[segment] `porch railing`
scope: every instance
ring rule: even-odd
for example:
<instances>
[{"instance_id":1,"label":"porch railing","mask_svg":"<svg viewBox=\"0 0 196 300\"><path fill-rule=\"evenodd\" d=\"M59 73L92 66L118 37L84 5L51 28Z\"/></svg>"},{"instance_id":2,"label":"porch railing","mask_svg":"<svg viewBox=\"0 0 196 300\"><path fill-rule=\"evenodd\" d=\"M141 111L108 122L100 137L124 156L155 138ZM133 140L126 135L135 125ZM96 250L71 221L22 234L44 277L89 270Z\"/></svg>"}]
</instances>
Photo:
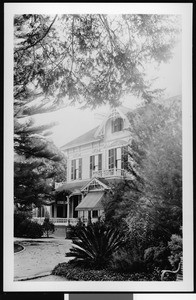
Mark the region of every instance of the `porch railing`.
<instances>
[{"instance_id":1,"label":"porch railing","mask_svg":"<svg viewBox=\"0 0 196 300\"><path fill-rule=\"evenodd\" d=\"M127 175L127 172L126 171L122 169L112 168L113 169L108 169L96 171L93 171L93 177L104 177L119 176L121 177Z\"/></svg>"},{"instance_id":2,"label":"porch railing","mask_svg":"<svg viewBox=\"0 0 196 300\"><path fill-rule=\"evenodd\" d=\"M68 225L68 218L60 218L56 217L58 218L50 218L50 221L54 223L55 225L62 224ZM33 217L34 220L40 224L43 224L45 218L43 217ZM76 225L78 221L78 219L76 218L69 218L69 224L72 225Z\"/></svg>"}]
</instances>

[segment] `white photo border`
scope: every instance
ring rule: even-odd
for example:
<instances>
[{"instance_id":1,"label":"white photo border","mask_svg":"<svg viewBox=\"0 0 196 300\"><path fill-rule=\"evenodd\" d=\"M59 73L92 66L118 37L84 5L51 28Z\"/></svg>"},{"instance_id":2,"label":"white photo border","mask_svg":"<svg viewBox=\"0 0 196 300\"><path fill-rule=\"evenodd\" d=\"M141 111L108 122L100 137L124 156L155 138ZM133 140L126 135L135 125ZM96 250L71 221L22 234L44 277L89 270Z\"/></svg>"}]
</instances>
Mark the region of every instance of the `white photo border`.
<instances>
[{"instance_id":1,"label":"white photo border","mask_svg":"<svg viewBox=\"0 0 196 300\"><path fill-rule=\"evenodd\" d=\"M5 75L4 86L4 191L4 291L38 291L89 292L166 292L186 292L193 291L193 189L193 155L192 132L192 3L122 3L90 3L23 3L8 3L4 4L4 47L5 51L4 64ZM36 14L61 14L66 13L95 13L118 14L128 13L133 14L141 13L150 14L177 14L182 15L182 102L183 124L183 244L184 266L184 280L181 282L95 282L75 282L71 281L61 282L32 282L28 281L14 282L13 227L13 120L13 50L13 18L15 14L31 13Z\"/></svg>"}]
</instances>

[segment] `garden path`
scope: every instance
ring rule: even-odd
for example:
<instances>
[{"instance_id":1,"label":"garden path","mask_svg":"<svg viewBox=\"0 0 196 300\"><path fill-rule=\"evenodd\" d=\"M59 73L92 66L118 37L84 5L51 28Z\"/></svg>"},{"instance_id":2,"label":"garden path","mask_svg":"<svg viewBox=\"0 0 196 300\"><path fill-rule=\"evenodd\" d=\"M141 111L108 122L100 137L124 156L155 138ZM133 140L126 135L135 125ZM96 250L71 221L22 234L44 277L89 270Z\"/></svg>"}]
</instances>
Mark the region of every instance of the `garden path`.
<instances>
[{"instance_id":1,"label":"garden path","mask_svg":"<svg viewBox=\"0 0 196 300\"><path fill-rule=\"evenodd\" d=\"M46 275L50 275L52 270L56 265L60 263L69 261L70 258L65 257L65 253L69 251L72 241L64 238L56 238L52 237L54 238L30 239L15 238L14 241L23 246L24 246L24 250L20 252L14 254L14 280L16 281L23 280L27 280ZM58 279L53 277L48 277L48 281L52 279L55 281ZM46 280L47 278L43 277L43 280Z\"/></svg>"}]
</instances>

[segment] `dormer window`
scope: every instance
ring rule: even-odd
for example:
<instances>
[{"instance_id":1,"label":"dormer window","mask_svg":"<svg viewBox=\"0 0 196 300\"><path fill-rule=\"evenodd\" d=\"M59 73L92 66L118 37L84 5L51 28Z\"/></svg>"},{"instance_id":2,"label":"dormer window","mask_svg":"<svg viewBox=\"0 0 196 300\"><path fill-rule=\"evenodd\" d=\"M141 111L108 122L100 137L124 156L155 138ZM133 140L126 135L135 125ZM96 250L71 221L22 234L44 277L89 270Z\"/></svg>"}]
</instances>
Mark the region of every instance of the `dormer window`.
<instances>
[{"instance_id":1,"label":"dormer window","mask_svg":"<svg viewBox=\"0 0 196 300\"><path fill-rule=\"evenodd\" d=\"M112 133L122 131L123 129L123 119L121 118L117 118L113 120L112 121Z\"/></svg>"}]
</instances>

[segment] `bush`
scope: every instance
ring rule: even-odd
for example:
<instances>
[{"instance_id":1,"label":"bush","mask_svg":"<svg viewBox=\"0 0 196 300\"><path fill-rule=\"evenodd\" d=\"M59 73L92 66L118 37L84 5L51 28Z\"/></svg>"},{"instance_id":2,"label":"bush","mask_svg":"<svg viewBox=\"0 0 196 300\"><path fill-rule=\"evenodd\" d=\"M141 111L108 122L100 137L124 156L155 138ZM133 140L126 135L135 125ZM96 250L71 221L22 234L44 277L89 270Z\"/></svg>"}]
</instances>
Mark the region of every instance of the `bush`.
<instances>
[{"instance_id":1,"label":"bush","mask_svg":"<svg viewBox=\"0 0 196 300\"><path fill-rule=\"evenodd\" d=\"M23 212L18 212L14 214L14 236L17 237L37 238L41 237L43 234L43 232L42 225L39 224L29 219L29 215Z\"/></svg>"},{"instance_id":2,"label":"bush","mask_svg":"<svg viewBox=\"0 0 196 300\"><path fill-rule=\"evenodd\" d=\"M175 268L177 268L178 265L182 256L182 237L178 235L174 234L171 236L171 240L168 242L168 246L171 252L171 254L168 258L171 265Z\"/></svg>"},{"instance_id":3,"label":"bush","mask_svg":"<svg viewBox=\"0 0 196 300\"><path fill-rule=\"evenodd\" d=\"M128 254L125 250L120 250L113 254L112 260L110 265L113 271L114 270L119 272L130 273L138 272L142 272L146 271L144 262L141 260L139 256L135 255L132 256L129 252Z\"/></svg>"},{"instance_id":4,"label":"bush","mask_svg":"<svg viewBox=\"0 0 196 300\"><path fill-rule=\"evenodd\" d=\"M29 219L29 217L30 217L28 213L22 211L18 211L14 213L14 235L15 237L19 237L24 234L25 230L25 226L21 226L21 223Z\"/></svg>"},{"instance_id":5,"label":"bush","mask_svg":"<svg viewBox=\"0 0 196 300\"><path fill-rule=\"evenodd\" d=\"M168 256L170 253L168 246L166 246L162 243L160 243L160 245L156 247L152 247L148 248L144 251L144 261L148 270L150 271L156 268L161 269L159 270L164 269L169 267Z\"/></svg>"},{"instance_id":6,"label":"bush","mask_svg":"<svg viewBox=\"0 0 196 300\"><path fill-rule=\"evenodd\" d=\"M124 243L122 235L116 230L107 226L102 222L98 222L93 224L86 227L81 227L77 232L77 237L78 239L74 241L74 244L69 253L66 254L67 257L75 257L75 262L79 263L84 263L89 266L92 266L96 268L101 268L107 265L112 258L112 254L120 248Z\"/></svg>"},{"instance_id":7,"label":"bush","mask_svg":"<svg viewBox=\"0 0 196 300\"><path fill-rule=\"evenodd\" d=\"M75 240L76 239L77 239L79 233L81 228L86 226L84 224L81 220L80 218L79 220L75 226L71 225L68 225L67 229L68 229L67 233L68 232L67 238Z\"/></svg>"},{"instance_id":8,"label":"bush","mask_svg":"<svg viewBox=\"0 0 196 300\"><path fill-rule=\"evenodd\" d=\"M56 275L64 277L68 280L77 281L156 281L160 281L160 274L156 272L156 270L150 274L147 274L143 272L141 273L138 272L133 274L123 273L121 273L107 269L96 270L85 266L81 267L74 263L74 261L71 261L67 263L62 263L57 265L52 272L53 275Z\"/></svg>"},{"instance_id":9,"label":"bush","mask_svg":"<svg viewBox=\"0 0 196 300\"><path fill-rule=\"evenodd\" d=\"M49 216L47 218L46 216L42 225L42 229L44 234L46 234L47 237L49 237L49 232L53 233L55 231L55 227L53 223L50 221Z\"/></svg>"},{"instance_id":10,"label":"bush","mask_svg":"<svg viewBox=\"0 0 196 300\"><path fill-rule=\"evenodd\" d=\"M33 221L28 221L27 227L26 229L25 236L31 238L38 238L42 237L43 233L43 230L42 225L39 224Z\"/></svg>"}]
</instances>

